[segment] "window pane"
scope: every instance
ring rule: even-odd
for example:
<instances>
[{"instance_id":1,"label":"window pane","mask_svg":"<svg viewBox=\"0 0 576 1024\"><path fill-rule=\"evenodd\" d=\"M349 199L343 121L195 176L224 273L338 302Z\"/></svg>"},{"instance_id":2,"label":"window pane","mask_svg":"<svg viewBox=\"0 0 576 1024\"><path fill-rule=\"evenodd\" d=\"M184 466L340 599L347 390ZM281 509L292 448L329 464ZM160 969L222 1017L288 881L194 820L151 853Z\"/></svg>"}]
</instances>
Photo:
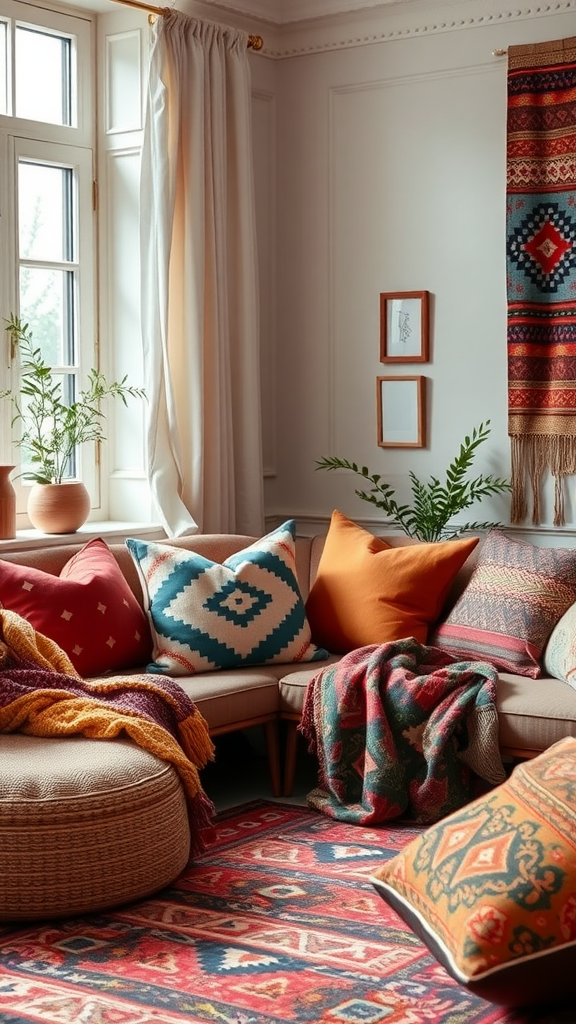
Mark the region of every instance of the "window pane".
<instances>
[{"instance_id":1,"label":"window pane","mask_svg":"<svg viewBox=\"0 0 576 1024\"><path fill-rule=\"evenodd\" d=\"M73 342L75 272L43 268L21 267L20 278L20 316L29 326L32 332L34 347L39 347L46 362L51 366L66 366L74 364L74 340Z\"/></svg>"},{"instance_id":2,"label":"window pane","mask_svg":"<svg viewBox=\"0 0 576 1024\"><path fill-rule=\"evenodd\" d=\"M0 114L8 114L8 52L7 48L8 34L8 27L6 21L0 21Z\"/></svg>"},{"instance_id":3,"label":"window pane","mask_svg":"<svg viewBox=\"0 0 576 1024\"><path fill-rule=\"evenodd\" d=\"M71 125L71 40L67 38L17 26L16 37L15 113L17 117L64 125ZM42 69L41 84L39 88L37 69Z\"/></svg>"},{"instance_id":4,"label":"window pane","mask_svg":"<svg viewBox=\"0 0 576 1024\"><path fill-rule=\"evenodd\" d=\"M18 170L19 217L19 258L61 262L73 259L72 216L72 169L19 161Z\"/></svg>"}]
</instances>

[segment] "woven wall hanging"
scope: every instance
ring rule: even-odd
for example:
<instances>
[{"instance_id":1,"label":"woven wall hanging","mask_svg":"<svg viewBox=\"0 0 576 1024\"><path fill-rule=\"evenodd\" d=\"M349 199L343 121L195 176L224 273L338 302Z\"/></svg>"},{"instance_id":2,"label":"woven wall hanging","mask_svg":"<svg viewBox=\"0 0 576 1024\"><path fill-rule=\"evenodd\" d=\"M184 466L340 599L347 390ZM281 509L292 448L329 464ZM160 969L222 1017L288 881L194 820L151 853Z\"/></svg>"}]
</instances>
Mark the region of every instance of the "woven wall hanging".
<instances>
[{"instance_id":1,"label":"woven wall hanging","mask_svg":"<svg viewBox=\"0 0 576 1024\"><path fill-rule=\"evenodd\" d=\"M542 486L547 472L555 479L554 525L564 524L564 477L576 473L576 37L568 39L508 48L507 107L507 306L508 430L511 441L512 473L511 522L520 523L528 516L531 491L532 523L541 522Z\"/></svg>"}]
</instances>

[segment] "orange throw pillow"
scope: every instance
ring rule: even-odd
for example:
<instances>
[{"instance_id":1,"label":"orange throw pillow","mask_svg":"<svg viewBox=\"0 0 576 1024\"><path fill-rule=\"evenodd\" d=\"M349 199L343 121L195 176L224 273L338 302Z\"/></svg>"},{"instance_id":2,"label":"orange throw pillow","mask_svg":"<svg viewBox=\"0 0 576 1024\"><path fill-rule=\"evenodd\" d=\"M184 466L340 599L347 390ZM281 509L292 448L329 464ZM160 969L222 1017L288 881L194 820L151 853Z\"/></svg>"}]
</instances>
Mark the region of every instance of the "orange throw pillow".
<instances>
[{"instance_id":1,"label":"orange throw pillow","mask_svg":"<svg viewBox=\"0 0 576 1024\"><path fill-rule=\"evenodd\" d=\"M426 644L429 627L437 622L455 576L478 542L478 538L429 543L420 542L393 547L348 519L338 511L334 511L319 564L318 571L306 603L306 611L314 642L336 653L344 653L359 647L413 637L420 643Z\"/></svg>"}]
</instances>

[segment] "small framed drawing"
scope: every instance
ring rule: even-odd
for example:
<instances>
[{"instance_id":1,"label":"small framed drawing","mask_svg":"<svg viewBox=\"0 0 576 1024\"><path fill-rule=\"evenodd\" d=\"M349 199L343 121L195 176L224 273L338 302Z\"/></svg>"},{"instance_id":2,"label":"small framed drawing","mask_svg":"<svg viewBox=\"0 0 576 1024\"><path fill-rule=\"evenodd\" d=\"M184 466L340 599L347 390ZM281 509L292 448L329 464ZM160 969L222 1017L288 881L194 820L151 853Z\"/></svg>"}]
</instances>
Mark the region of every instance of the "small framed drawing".
<instances>
[{"instance_id":1,"label":"small framed drawing","mask_svg":"<svg viewBox=\"0 0 576 1024\"><path fill-rule=\"evenodd\" d=\"M412 292L380 293L380 363L404 362L427 362L429 358L429 291L416 291Z\"/></svg>"},{"instance_id":2,"label":"small framed drawing","mask_svg":"<svg viewBox=\"0 0 576 1024\"><path fill-rule=\"evenodd\" d=\"M426 378L422 376L382 376L377 378L377 401L378 445L382 447L411 447L415 448L426 447L426 413L425 392Z\"/></svg>"}]
</instances>

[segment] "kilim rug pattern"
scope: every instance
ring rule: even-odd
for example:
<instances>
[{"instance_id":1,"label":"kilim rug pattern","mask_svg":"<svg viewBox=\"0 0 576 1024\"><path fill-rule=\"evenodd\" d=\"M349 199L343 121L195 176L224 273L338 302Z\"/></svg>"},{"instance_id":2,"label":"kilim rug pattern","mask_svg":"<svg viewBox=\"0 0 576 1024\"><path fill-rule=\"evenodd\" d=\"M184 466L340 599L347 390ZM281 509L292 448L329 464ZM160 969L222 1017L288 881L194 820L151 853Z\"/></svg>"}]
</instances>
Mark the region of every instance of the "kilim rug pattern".
<instances>
[{"instance_id":1,"label":"kilim rug pattern","mask_svg":"<svg viewBox=\"0 0 576 1024\"><path fill-rule=\"evenodd\" d=\"M563 477L576 472L576 37L563 40L508 48L507 132L507 285L508 313L508 416L512 458L512 522L522 522L528 512L527 487L532 489L532 522L542 521L541 488L545 472L550 472L555 480L554 525L564 523Z\"/></svg>"},{"instance_id":2,"label":"kilim rug pattern","mask_svg":"<svg viewBox=\"0 0 576 1024\"><path fill-rule=\"evenodd\" d=\"M576 1010L509 1011L482 1001L457 985L377 894L367 879L371 872L417 834L420 828L399 823L371 828L339 823L304 806L257 801L217 817L215 844L188 867L175 884L151 898L109 913L0 930L0 1019L3 1024L264 1024L314 1022L318 1024L574 1024Z\"/></svg>"}]
</instances>

